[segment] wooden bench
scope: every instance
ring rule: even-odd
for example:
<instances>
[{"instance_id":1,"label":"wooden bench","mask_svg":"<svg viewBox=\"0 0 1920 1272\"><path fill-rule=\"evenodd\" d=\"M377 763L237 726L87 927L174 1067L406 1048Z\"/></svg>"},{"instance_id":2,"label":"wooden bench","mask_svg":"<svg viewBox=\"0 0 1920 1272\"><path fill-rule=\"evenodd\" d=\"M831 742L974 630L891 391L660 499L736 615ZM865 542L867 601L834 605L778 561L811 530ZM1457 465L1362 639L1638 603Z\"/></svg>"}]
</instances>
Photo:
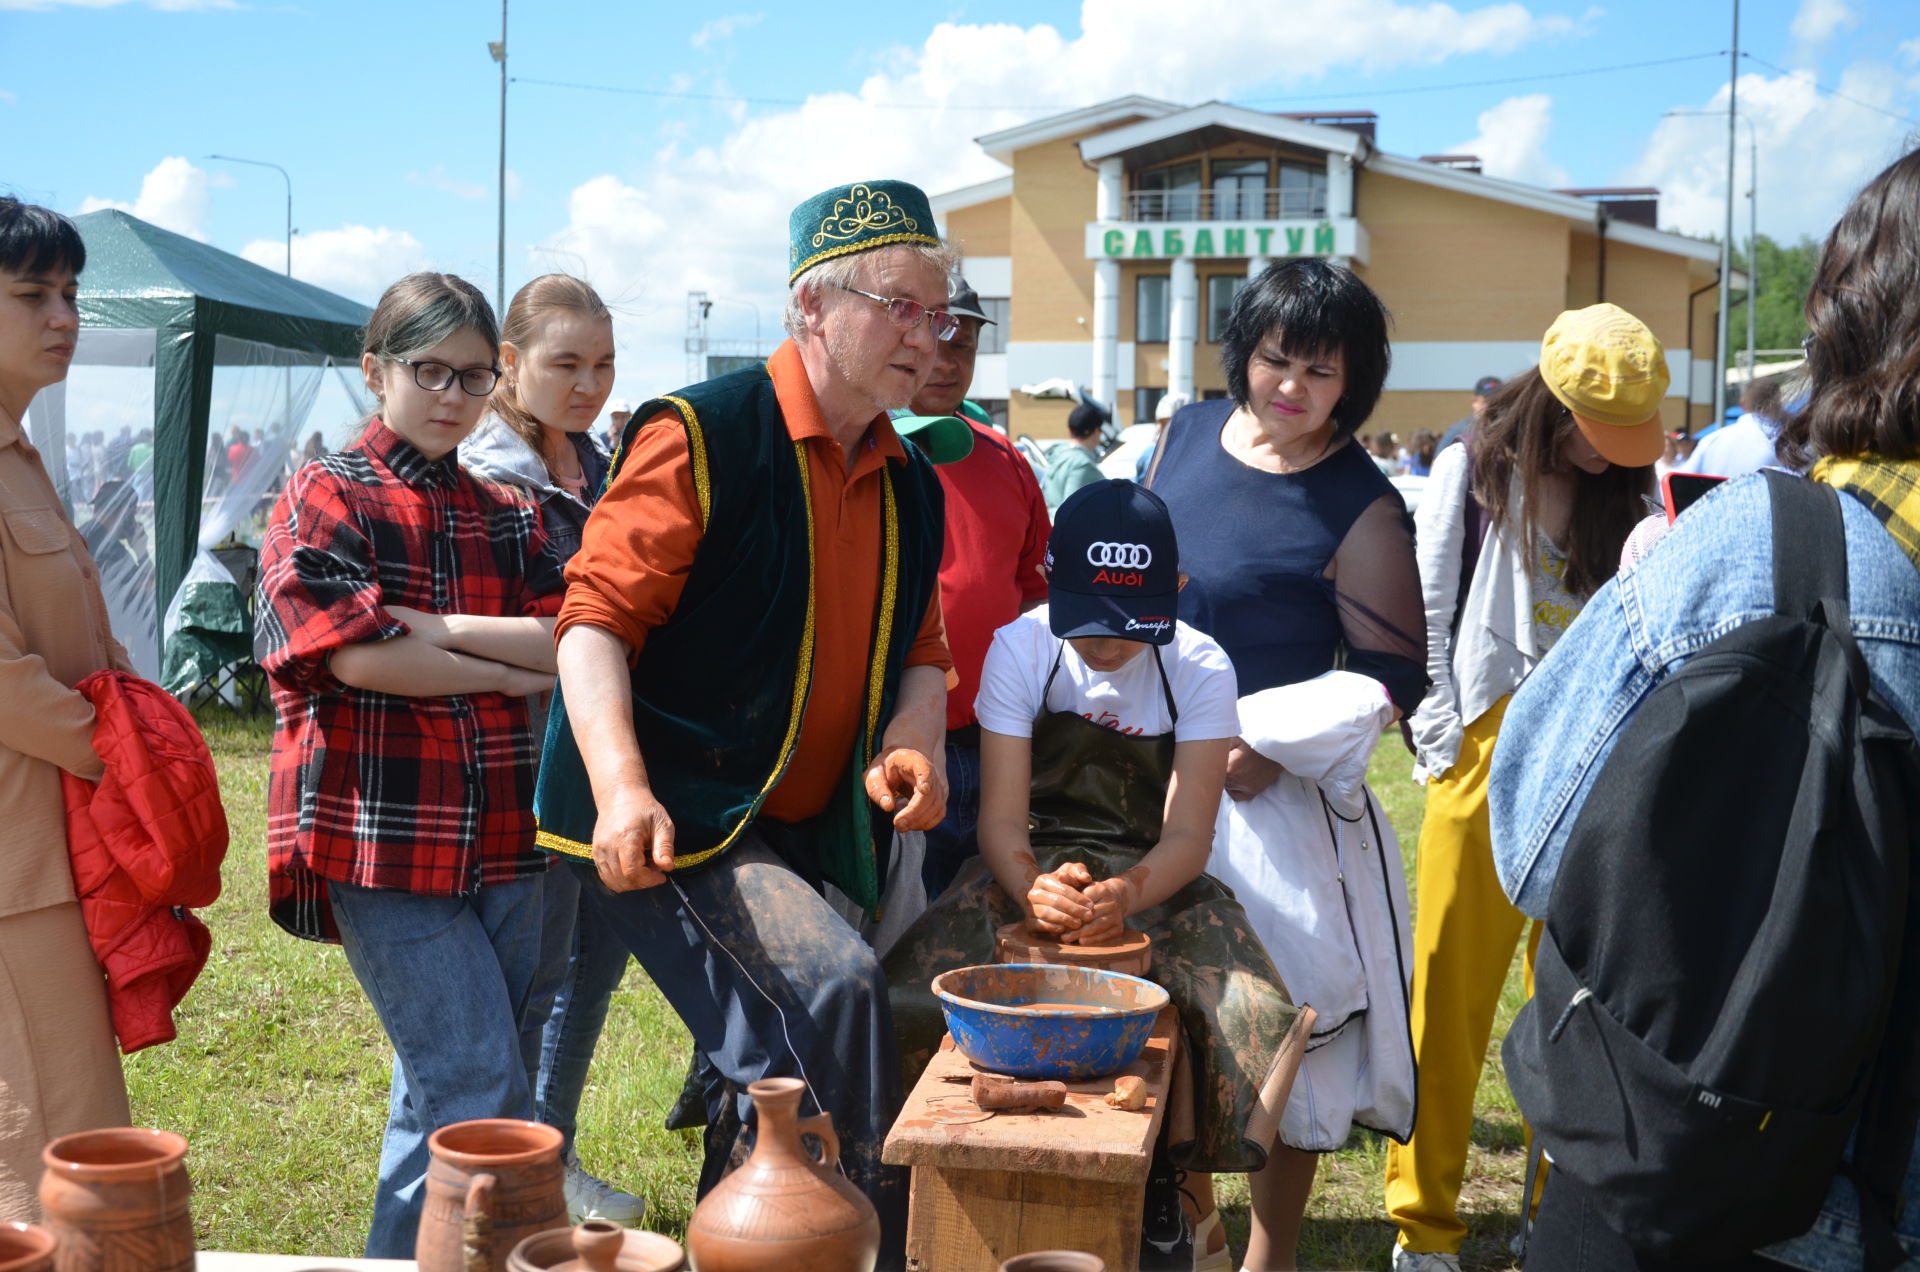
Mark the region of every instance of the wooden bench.
<instances>
[{"instance_id":1,"label":"wooden bench","mask_svg":"<svg viewBox=\"0 0 1920 1272\"><path fill-rule=\"evenodd\" d=\"M883 1161L912 1168L907 1254L908 1272L992 1272L1013 1255L1043 1249L1074 1249L1100 1256L1110 1272L1137 1272L1145 1184L1175 1065L1178 1018L1171 1004L1161 1012L1140 1058L1116 1075L1068 1085L1067 1103L1062 1109L1027 1113L982 1114L969 1098L974 1066L946 1040L912 1091L884 1146ZM1139 1075L1147 1086L1148 1102L1140 1112L1111 1108L1103 1098L1121 1074Z\"/></svg>"}]
</instances>

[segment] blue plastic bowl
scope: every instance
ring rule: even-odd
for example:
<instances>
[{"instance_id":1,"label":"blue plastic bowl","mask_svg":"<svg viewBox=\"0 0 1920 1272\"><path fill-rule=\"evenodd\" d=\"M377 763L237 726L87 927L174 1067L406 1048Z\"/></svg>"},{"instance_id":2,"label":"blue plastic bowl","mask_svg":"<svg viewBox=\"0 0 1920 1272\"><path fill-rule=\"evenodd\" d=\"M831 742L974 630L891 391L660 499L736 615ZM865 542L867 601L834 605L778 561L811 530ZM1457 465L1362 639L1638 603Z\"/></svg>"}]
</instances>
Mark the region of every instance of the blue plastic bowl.
<instances>
[{"instance_id":1,"label":"blue plastic bowl","mask_svg":"<svg viewBox=\"0 0 1920 1272\"><path fill-rule=\"evenodd\" d=\"M965 967L946 972L931 982L957 1047L969 1059L988 1071L1029 1079L1083 1080L1111 1074L1136 1060L1169 996L1161 986L1137 977L1104 970L1045 964L1009 964Z\"/></svg>"}]
</instances>

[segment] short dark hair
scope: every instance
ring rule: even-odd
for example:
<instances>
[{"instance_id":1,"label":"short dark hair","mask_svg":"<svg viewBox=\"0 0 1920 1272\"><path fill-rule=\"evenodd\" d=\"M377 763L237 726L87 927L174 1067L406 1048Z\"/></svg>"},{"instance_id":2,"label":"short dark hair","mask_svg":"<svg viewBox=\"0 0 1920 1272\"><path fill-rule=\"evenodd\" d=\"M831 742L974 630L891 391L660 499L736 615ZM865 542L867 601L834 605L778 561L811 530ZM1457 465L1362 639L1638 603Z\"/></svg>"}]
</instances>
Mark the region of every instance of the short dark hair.
<instances>
[{"instance_id":1,"label":"short dark hair","mask_svg":"<svg viewBox=\"0 0 1920 1272\"><path fill-rule=\"evenodd\" d=\"M1342 354L1346 381L1343 394L1333 413L1336 441L1350 438L1371 414L1382 391L1390 363L1388 336L1389 314L1376 294L1349 269L1308 257L1273 263L1238 293L1233 303L1222 339L1222 362L1232 399L1243 408L1250 400L1248 365L1259 344L1277 330L1282 335L1282 351L1291 356L1310 357L1337 350Z\"/></svg>"},{"instance_id":2,"label":"short dark hair","mask_svg":"<svg viewBox=\"0 0 1920 1272\"><path fill-rule=\"evenodd\" d=\"M84 269L86 254L85 244L71 220L50 208L26 203L13 196L0 196L0 270L16 274L34 274L65 267L77 276Z\"/></svg>"},{"instance_id":3,"label":"short dark hair","mask_svg":"<svg viewBox=\"0 0 1920 1272\"><path fill-rule=\"evenodd\" d=\"M1784 423L1775 448L1784 462L1801 468L1824 456L1854 457L1870 453L1898 461L1920 456L1920 307L1913 303L1913 281L1920 276L1920 149L1915 149L1884 169L1856 196L1827 238L1805 306L1807 398Z\"/></svg>"},{"instance_id":4,"label":"short dark hair","mask_svg":"<svg viewBox=\"0 0 1920 1272\"><path fill-rule=\"evenodd\" d=\"M1108 413L1100 407L1090 403L1083 402L1074 408L1068 419L1068 431L1073 438L1084 438L1096 435L1108 421L1109 417Z\"/></svg>"}]
</instances>

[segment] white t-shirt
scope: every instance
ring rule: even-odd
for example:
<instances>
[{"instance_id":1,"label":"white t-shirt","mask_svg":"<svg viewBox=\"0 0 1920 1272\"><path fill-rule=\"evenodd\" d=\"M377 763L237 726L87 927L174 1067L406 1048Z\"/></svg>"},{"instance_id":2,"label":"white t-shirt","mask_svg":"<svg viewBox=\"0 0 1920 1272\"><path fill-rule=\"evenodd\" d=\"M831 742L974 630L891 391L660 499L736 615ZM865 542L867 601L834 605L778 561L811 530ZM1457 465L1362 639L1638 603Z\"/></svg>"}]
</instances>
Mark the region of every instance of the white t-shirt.
<instances>
[{"instance_id":1,"label":"white t-shirt","mask_svg":"<svg viewBox=\"0 0 1920 1272\"><path fill-rule=\"evenodd\" d=\"M1047 711L1074 711L1096 723L1132 735L1159 735L1173 730L1176 741L1232 738L1240 735L1235 674L1223 649L1211 638L1180 621L1175 624L1174 640L1159 650L1178 715L1177 725L1170 721L1160 674L1150 645L1116 672L1095 671L1049 630L1047 607L1041 606L997 630L984 663L975 712L983 729L1011 736L1031 737L1035 720ZM1045 703L1040 700L1057 655L1061 667Z\"/></svg>"}]
</instances>

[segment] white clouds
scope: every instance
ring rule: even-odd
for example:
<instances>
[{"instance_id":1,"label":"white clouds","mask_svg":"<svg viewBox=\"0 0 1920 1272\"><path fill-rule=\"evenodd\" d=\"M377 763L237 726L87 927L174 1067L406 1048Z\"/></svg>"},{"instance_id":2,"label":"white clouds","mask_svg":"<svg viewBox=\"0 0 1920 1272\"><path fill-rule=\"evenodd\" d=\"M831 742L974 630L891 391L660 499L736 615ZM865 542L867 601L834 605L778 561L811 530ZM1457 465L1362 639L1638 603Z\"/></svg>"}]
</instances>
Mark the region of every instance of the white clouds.
<instances>
[{"instance_id":1,"label":"white clouds","mask_svg":"<svg viewBox=\"0 0 1920 1272\"><path fill-rule=\"evenodd\" d=\"M164 159L143 177L138 198L130 202L95 196L85 198L78 210L84 213L111 207L120 209L160 227L203 240L208 207L209 174L183 157L173 156Z\"/></svg>"},{"instance_id":2,"label":"white clouds","mask_svg":"<svg viewBox=\"0 0 1920 1272\"><path fill-rule=\"evenodd\" d=\"M466 200L479 200L487 197L493 192L491 187L475 182L460 179L449 176L444 166L437 164L426 172L408 171L404 177L409 183L421 188L433 190Z\"/></svg>"},{"instance_id":3,"label":"white clouds","mask_svg":"<svg viewBox=\"0 0 1920 1272\"><path fill-rule=\"evenodd\" d=\"M668 144L644 172L598 176L573 191L568 225L534 249L532 264L543 269L574 257L609 301L631 307L620 319L622 394L647 397L683 379L684 292L695 288L758 306L769 338L784 300L785 216L798 200L831 185L864 177L902 177L937 192L1003 175L1005 169L981 153L971 138L1071 108L1137 92L1183 103L1230 97L1252 85L1314 83L1335 72L1432 65L1465 53L1499 54L1574 28L1569 18L1535 18L1518 2L1466 5L1378 0L1287 7L1285 21L1248 22L1245 0L1189 0L1175 17L1162 0L1085 0L1078 37L1046 25L940 23L919 47L888 50L855 91L818 94L797 108L745 118L721 143L697 147ZM711 333L716 339L749 337L748 315L737 305L715 309ZM1515 162L1533 162L1518 142L1511 149ZM996 109L973 109L981 103L1012 103Z\"/></svg>"},{"instance_id":4,"label":"white clouds","mask_svg":"<svg viewBox=\"0 0 1920 1272\"><path fill-rule=\"evenodd\" d=\"M1545 93L1509 98L1477 116L1478 136L1449 148L1449 152L1479 155L1486 175L1551 187L1564 187L1570 183L1568 171L1547 157L1546 145L1551 123L1552 98Z\"/></svg>"},{"instance_id":5,"label":"white clouds","mask_svg":"<svg viewBox=\"0 0 1920 1272\"><path fill-rule=\"evenodd\" d=\"M731 15L709 20L690 37L691 46L697 49L705 49L711 43L728 40L739 31L757 24L763 19L761 14Z\"/></svg>"},{"instance_id":6,"label":"white clouds","mask_svg":"<svg viewBox=\"0 0 1920 1272\"><path fill-rule=\"evenodd\" d=\"M1757 131L1759 159L1758 210L1762 233L1789 241L1805 234L1822 238L1849 200L1873 173L1900 154L1906 127L1896 119L1817 90L1810 73L1800 72L1772 78L1760 74L1742 75L1738 82L1738 109ZM1623 177L1627 182L1661 187L1661 224L1697 234L1722 232L1726 183L1726 88L1720 90L1708 101L1689 108L1720 113L1720 118L1680 117L1661 120L1640 159ZM1846 95L1885 108L1893 107L1900 80L1889 68L1862 63L1843 71L1837 88ZM1740 125L1736 150L1738 191L1745 193L1751 148L1747 126ZM1746 210L1736 206L1736 233L1744 238Z\"/></svg>"},{"instance_id":7,"label":"white clouds","mask_svg":"<svg viewBox=\"0 0 1920 1272\"><path fill-rule=\"evenodd\" d=\"M1801 48L1801 56L1807 56L1840 32L1858 26L1859 17L1847 0L1803 0L1791 24L1791 36Z\"/></svg>"},{"instance_id":8,"label":"white clouds","mask_svg":"<svg viewBox=\"0 0 1920 1272\"><path fill-rule=\"evenodd\" d=\"M294 277L368 304L373 303L387 286L406 273L428 267L430 262L425 246L409 231L349 224L338 229L299 234L293 240ZM239 254L257 264L277 271L284 268L286 247L283 239L257 239L246 244Z\"/></svg>"}]
</instances>

